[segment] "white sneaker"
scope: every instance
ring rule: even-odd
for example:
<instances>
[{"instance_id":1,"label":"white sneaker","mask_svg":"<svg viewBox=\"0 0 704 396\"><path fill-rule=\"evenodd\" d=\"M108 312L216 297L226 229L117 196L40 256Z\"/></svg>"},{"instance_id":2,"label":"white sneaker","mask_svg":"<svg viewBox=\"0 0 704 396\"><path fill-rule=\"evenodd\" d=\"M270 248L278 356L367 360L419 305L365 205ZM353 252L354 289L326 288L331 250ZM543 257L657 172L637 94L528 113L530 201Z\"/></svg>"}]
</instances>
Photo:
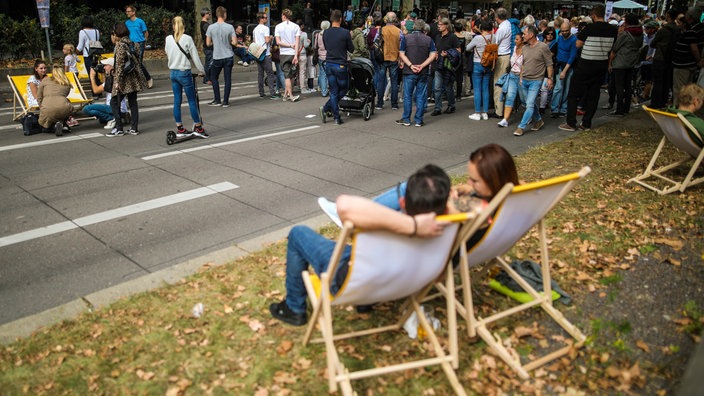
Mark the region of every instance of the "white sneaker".
<instances>
[{"instance_id":1,"label":"white sneaker","mask_svg":"<svg viewBox=\"0 0 704 396\"><path fill-rule=\"evenodd\" d=\"M501 121L496 124L500 127L507 127L509 124L507 120L506 119L502 119Z\"/></svg>"},{"instance_id":2,"label":"white sneaker","mask_svg":"<svg viewBox=\"0 0 704 396\"><path fill-rule=\"evenodd\" d=\"M114 128L116 123L115 119L108 121L106 125L105 124L104 129L110 130Z\"/></svg>"},{"instance_id":3,"label":"white sneaker","mask_svg":"<svg viewBox=\"0 0 704 396\"><path fill-rule=\"evenodd\" d=\"M125 134L124 131L119 131L115 128L114 127L111 131L105 134L106 137L111 137L122 136Z\"/></svg>"},{"instance_id":4,"label":"white sneaker","mask_svg":"<svg viewBox=\"0 0 704 396\"><path fill-rule=\"evenodd\" d=\"M243 60L242 62L241 60L236 63L239 65L243 65Z\"/></svg>"},{"instance_id":5,"label":"white sneaker","mask_svg":"<svg viewBox=\"0 0 704 396\"><path fill-rule=\"evenodd\" d=\"M336 204L323 197L318 197L318 204L325 214L330 217L333 222L341 228L343 227L341 220L337 212Z\"/></svg>"},{"instance_id":6,"label":"white sneaker","mask_svg":"<svg viewBox=\"0 0 704 396\"><path fill-rule=\"evenodd\" d=\"M481 116L482 120L488 120L489 116L488 118L488 113L481 113Z\"/></svg>"},{"instance_id":7,"label":"white sneaker","mask_svg":"<svg viewBox=\"0 0 704 396\"><path fill-rule=\"evenodd\" d=\"M481 116L479 113L475 113L468 116L468 118L472 120L481 120L482 117Z\"/></svg>"},{"instance_id":8,"label":"white sneaker","mask_svg":"<svg viewBox=\"0 0 704 396\"><path fill-rule=\"evenodd\" d=\"M247 62L242 62L242 64L241 62L242 66L247 67L249 66L249 63Z\"/></svg>"},{"instance_id":9,"label":"white sneaker","mask_svg":"<svg viewBox=\"0 0 704 396\"><path fill-rule=\"evenodd\" d=\"M293 102L297 101L300 97L300 95L296 95L289 97L289 99L292 103Z\"/></svg>"}]
</instances>

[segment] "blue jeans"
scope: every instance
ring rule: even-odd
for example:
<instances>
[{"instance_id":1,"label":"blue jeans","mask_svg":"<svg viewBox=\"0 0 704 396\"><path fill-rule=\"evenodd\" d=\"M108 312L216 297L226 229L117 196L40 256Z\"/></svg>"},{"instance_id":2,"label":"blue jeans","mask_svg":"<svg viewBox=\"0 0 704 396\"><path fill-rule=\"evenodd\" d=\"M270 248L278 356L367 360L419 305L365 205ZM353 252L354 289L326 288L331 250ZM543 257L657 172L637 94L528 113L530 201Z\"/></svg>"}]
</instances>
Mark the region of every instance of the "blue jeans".
<instances>
[{"instance_id":1,"label":"blue jeans","mask_svg":"<svg viewBox=\"0 0 704 396\"><path fill-rule=\"evenodd\" d=\"M384 100L383 100L387 82L386 75L388 69L391 87L391 104L392 108L398 108L398 93L399 89L398 78L398 62L394 61L386 61L379 65L379 72L377 76L377 98L376 107L383 108Z\"/></svg>"},{"instance_id":2,"label":"blue jeans","mask_svg":"<svg viewBox=\"0 0 704 396\"><path fill-rule=\"evenodd\" d=\"M100 123L104 124L114 119L111 107L106 104L90 104L85 106L82 110L86 115L91 116L95 116Z\"/></svg>"},{"instance_id":3,"label":"blue jeans","mask_svg":"<svg viewBox=\"0 0 704 396\"><path fill-rule=\"evenodd\" d=\"M400 197L405 197L407 186L407 182L404 181L399 183L396 188L392 188L377 196L373 198L373 201L379 204L394 210L397 211L401 211L401 209L399 201Z\"/></svg>"},{"instance_id":4,"label":"blue jeans","mask_svg":"<svg viewBox=\"0 0 704 396\"><path fill-rule=\"evenodd\" d=\"M328 96L329 92L329 90L326 72L325 73L324 61L319 61L318 68L318 87L320 88L322 97L323 96Z\"/></svg>"},{"instance_id":5,"label":"blue jeans","mask_svg":"<svg viewBox=\"0 0 704 396\"><path fill-rule=\"evenodd\" d=\"M541 87L543 83L543 79L535 80L529 80L523 79L522 87L525 95L526 106L526 110L518 127L524 130L527 128L529 122L542 120L541 119L539 108L539 104L537 100Z\"/></svg>"},{"instance_id":6,"label":"blue jeans","mask_svg":"<svg viewBox=\"0 0 704 396\"><path fill-rule=\"evenodd\" d=\"M348 67L345 65L341 65L329 62L325 62L325 67L330 93L330 97L323 107L323 111L332 111L335 120L340 120L339 107L339 102L347 92L349 84Z\"/></svg>"},{"instance_id":7,"label":"blue jeans","mask_svg":"<svg viewBox=\"0 0 704 396\"><path fill-rule=\"evenodd\" d=\"M445 69L436 69L434 75L434 88L435 110L438 111L442 110L442 93L445 92L447 103L449 108L455 107L454 77L454 72L451 72Z\"/></svg>"},{"instance_id":8,"label":"blue jeans","mask_svg":"<svg viewBox=\"0 0 704 396\"><path fill-rule=\"evenodd\" d=\"M427 94L428 76L427 72L422 72L418 74L406 74L403 79L404 89L403 93L404 101L402 119L406 121L410 121L413 101L414 103L415 101L416 109L414 120L415 123L420 123L423 121L423 117L427 101Z\"/></svg>"},{"instance_id":9,"label":"blue jeans","mask_svg":"<svg viewBox=\"0 0 704 396\"><path fill-rule=\"evenodd\" d=\"M553 89L553 95L551 103L551 113L561 113L565 114L567 111L567 98L570 86L573 70L571 67L567 72L564 80L559 78L559 76L564 68L563 64L556 72L555 85Z\"/></svg>"},{"instance_id":10,"label":"blue jeans","mask_svg":"<svg viewBox=\"0 0 704 396\"><path fill-rule=\"evenodd\" d=\"M217 59L213 61L211 72L211 78L214 95L214 102L221 102L219 83L218 77L221 71L224 71L224 90L223 103L228 103L231 90L231 82L233 63L233 58L226 58L224 59Z\"/></svg>"},{"instance_id":11,"label":"blue jeans","mask_svg":"<svg viewBox=\"0 0 704 396\"><path fill-rule=\"evenodd\" d=\"M274 62L274 64L276 68L276 81L277 85L276 89L281 92L282 95L285 88L285 78L282 67L280 62Z\"/></svg>"},{"instance_id":12,"label":"blue jeans","mask_svg":"<svg viewBox=\"0 0 704 396\"><path fill-rule=\"evenodd\" d=\"M235 55L237 56L244 62L250 63L255 61L254 57L248 53L246 49L241 47L236 47L238 48L233 48Z\"/></svg>"},{"instance_id":13,"label":"blue jeans","mask_svg":"<svg viewBox=\"0 0 704 396\"><path fill-rule=\"evenodd\" d=\"M307 294L302 276L302 271L307 270L309 264L318 275L327 270L336 242L323 236L306 226L299 225L292 228L289 233L286 260L286 277L285 281L286 293L286 304L295 313L306 313L306 300ZM331 282L331 292L336 294L347 273L352 248L348 245L343 252L338 269Z\"/></svg>"},{"instance_id":14,"label":"blue jeans","mask_svg":"<svg viewBox=\"0 0 704 396\"><path fill-rule=\"evenodd\" d=\"M472 79L474 90L474 97L475 113L487 113L488 111L490 94L489 86L493 73L491 69L486 68L479 62L474 62L473 66Z\"/></svg>"},{"instance_id":15,"label":"blue jeans","mask_svg":"<svg viewBox=\"0 0 704 396\"><path fill-rule=\"evenodd\" d=\"M515 100L518 95L520 101L525 101L523 89L519 85L520 77L516 74L510 73L507 83L508 87L505 100L504 101L504 105L511 108L515 107Z\"/></svg>"},{"instance_id":16,"label":"blue jeans","mask_svg":"<svg viewBox=\"0 0 704 396\"><path fill-rule=\"evenodd\" d=\"M197 124L201 123L200 114L199 114L194 81L190 70L183 71L179 70L170 70L170 76L174 98L173 113L176 124L181 126L182 122L181 106L182 102L182 91L185 91L189 106L191 117L194 123Z\"/></svg>"}]
</instances>

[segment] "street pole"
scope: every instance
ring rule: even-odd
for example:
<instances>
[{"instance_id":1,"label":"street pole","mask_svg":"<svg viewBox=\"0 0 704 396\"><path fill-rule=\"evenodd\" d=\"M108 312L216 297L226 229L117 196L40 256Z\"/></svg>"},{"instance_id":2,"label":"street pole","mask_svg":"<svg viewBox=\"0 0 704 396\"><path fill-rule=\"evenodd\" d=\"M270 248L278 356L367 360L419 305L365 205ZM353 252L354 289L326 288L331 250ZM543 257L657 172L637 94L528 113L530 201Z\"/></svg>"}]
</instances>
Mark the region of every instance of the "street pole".
<instances>
[{"instance_id":1,"label":"street pole","mask_svg":"<svg viewBox=\"0 0 704 396\"><path fill-rule=\"evenodd\" d=\"M44 31L45 29L47 43L48 53L48 59L49 63L47 64L51 65L53 64L52 59L51 51L51 47L49 33L49 28L45 28Z\"/></svg>"},{"instance_id":2,"label":"street pole","mask_svg":"<svg viewBox=\"0 0 704 396\"><path fill-rule=\"evenodd\" d=\"M36 0L37 8L39 16L41 28L44 28L46 34L49 62L50 66L52 64L51 47L49 34L50 20L50 4L49 0Z\"/></svg>"}]
</instances>

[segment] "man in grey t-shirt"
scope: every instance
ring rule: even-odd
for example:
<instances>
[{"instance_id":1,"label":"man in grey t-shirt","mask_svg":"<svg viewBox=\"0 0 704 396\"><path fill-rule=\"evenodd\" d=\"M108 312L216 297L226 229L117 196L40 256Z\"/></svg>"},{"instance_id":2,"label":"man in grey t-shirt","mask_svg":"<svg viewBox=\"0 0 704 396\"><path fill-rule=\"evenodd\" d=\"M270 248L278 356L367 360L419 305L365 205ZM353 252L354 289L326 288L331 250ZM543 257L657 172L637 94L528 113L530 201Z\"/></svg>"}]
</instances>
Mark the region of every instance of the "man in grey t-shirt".
<instances>
[{"instance_id":1,"label":"man in grey t-shirt","mask_svg":"<svg viewBox=\"0 0 704 396\"><path fill-rule=\"evenodd\" d=\"M216 9L217 22L209 26L206 33L206 45L213 46L213 59L211 71L211 78L214 95L213 101L207 104L210 106L216 106L229 107L229 97L231 89L231 77L233 65L233 59L234 53L231 46L237 43L235 31L233 26L225 22L227 12L225 8L221 6ZM218 76L224 69L224 86L223 99L221 103Z\"/></svg>"}]
</instances>

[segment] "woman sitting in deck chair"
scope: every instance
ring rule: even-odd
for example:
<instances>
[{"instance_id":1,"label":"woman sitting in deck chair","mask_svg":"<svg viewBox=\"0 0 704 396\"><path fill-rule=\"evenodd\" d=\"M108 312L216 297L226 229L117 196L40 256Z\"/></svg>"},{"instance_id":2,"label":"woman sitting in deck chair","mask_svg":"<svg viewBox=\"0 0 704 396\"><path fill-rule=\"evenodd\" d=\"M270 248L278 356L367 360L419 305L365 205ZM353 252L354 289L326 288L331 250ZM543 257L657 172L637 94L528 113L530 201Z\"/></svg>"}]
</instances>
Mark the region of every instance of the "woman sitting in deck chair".
<instances>
[{"instance_id":1,"label":"woman sitting in deck chair","mask_svg":"<svg viewBox=\"0 0 704 396\"><path fill-rule=\"evenodd\" d=\"M42 127L44 132L54 132L56 136L62 136L66 119L73 113L73 107L67 97L72 87L61 65L54 65L52 71L52 76L43 79L39 86L37 99L40 107L39 122ZM67 132L71 130L66 127Z\"/></svg>"}]
</instances>

